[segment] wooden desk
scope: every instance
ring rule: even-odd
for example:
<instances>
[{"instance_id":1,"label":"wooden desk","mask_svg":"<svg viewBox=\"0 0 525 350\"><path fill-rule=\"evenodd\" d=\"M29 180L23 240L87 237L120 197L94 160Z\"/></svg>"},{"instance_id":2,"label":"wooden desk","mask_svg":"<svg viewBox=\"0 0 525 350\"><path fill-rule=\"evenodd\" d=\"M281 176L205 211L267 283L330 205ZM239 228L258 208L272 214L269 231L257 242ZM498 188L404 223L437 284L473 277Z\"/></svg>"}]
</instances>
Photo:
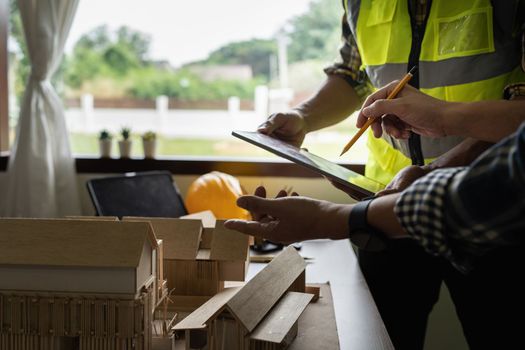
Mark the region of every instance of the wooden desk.
<instances>
[{"instance_id":1,"label":"wooden desk","mask_svg":"<svg viewBox=\"0 0 525 350\"><path fill-rule=\"evenodd\" d=\"M348 240L333 241L328 240L305 241L300 252L303 256L316 258L313 262L308 262L306 270L306 283L324 283L330 281L340 345L342 350L372 350L376 349L381 350L394 349L365 281L359 268L356 256ZM250 263L248 274L248 280L266 265L261 263Z\"/></svg>"}]
</instances>

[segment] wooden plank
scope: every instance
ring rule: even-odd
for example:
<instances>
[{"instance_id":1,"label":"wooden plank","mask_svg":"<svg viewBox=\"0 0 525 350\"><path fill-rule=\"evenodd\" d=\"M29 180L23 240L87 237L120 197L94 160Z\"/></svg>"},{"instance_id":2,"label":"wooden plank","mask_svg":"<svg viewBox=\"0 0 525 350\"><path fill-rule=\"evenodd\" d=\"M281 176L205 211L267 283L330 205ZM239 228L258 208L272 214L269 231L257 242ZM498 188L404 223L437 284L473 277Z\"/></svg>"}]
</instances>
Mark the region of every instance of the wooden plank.
<instances>
[{"instance_id":1,"label":"wooden plank","mask_svg":"<svg viewBox=\"0 0 525 350\"><path fill-rule=\"evenodd\" d=\"M8 79L8 37L9 15L9 0L0 0L0 152L9 151L9 107L8 105L9 101L8 86L9 88Z\"/></svg>"},{"instance_id":2,"label":"wooden plank","mask_svg":"<svg viewBox=\"0 0 525 350\"><path fill-rule=\"evenodd\" d=\"M68 266L126 267L138 267L145 241L151 233L151 226L146 223L133 223L63 219L0 219L0 264Z\"/></svg>"},{"instance_id":3,"label":"wooden plank","mask_svg":"<svg viewBox=\"0 0 525 350\"><path fill-rule=\"evenodd\" d=\"M224 226L224 220L217 220L212 240L211 247L210 259L214 260L233 261L245 261L248 259L249 251L249 236L243 234L233 230L226 229Z\"/></svg>"},{"instance_id":4,"label":"wooden plank","mask_svg":"<svg viewBox=\"0 0 525 350\"><path fill-rule=\"evenodd\" d=\"M119 221L119 218L115 216L67 216L64 218L69 219L81 220L96 221Z\"/></svg>"},{"instance_id":5,"label":"wooden plank","mask_svg":"<svg viewBox=\"0 0 525 350\"><path fill-rule=\"evenodd\" d=\"M192 260L196 258L202 231L202 224L200 220L196 220L168 218L134 217L124 217L122 221L146 221L151 223L156 237L163 240L164 248L164 259Z\"/></svg>"},{"instance_id":6,"label":"wooden plank","mask_svg":"<svg viewBox=\"0 0 525 350\"><path fill-rule=\"evenodd\" d=\"M260 272L253 278L233 297L228 301L227 306L235 317L239 320L246 329L251 332L283 295L304 272L306 264L302 258L293 247L289 246L275 258Z\"/></svg>"},{"instance_id":7,"label":"wooden plank","mask_svg":"<svg viewBox=\"0 0 525 350\"><path fill-rule=\"evenodd\" d=\"M177 324L171 329L176 330L203 329L211 318L221 311L225 304L238 292L240 288L236 287L225 289L214 296L200 307Z\"/></svg>"},{"instance_id":8,"label":"wooden plank","mask_svg":"<svg viewBox=\"0 0 525 350\"><path fill-rule=\"evenodd\" d=\"M279 344L283 341L312 299L314 295L294 292L287 292L254 330L250 335L250 339L265 341Z\"/></svg>"}]
</instances>

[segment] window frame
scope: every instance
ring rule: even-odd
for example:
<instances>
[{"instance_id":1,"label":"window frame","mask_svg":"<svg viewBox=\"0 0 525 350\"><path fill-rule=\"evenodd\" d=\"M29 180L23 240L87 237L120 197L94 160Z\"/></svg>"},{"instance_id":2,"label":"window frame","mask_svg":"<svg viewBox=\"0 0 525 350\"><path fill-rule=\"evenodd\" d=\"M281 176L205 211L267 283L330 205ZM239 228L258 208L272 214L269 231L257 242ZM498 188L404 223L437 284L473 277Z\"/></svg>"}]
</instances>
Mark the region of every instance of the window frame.
<instances>
[{"instance_id":1,"label":"window frame","mask_svg":"<svg viewBox=\"0 0 525 350\"><path fill-rule=\"evenodd\" d=\"M75 159L76 171L80 174L107 174L159 170L167 170L176 175L199 175L213 171L221 171L236 176L275 177L318 178L323 178L318 173L284 160L266 160L241 158L197 157L180 157L165 157L157 159L146 159L138 158L124 159L112 158L108 159L83 157ZM344 164L339 165L364 175L365 164ZM0 156L0 172L6 171L8 163L8 156Z\"/></svg>"}]
</instances>

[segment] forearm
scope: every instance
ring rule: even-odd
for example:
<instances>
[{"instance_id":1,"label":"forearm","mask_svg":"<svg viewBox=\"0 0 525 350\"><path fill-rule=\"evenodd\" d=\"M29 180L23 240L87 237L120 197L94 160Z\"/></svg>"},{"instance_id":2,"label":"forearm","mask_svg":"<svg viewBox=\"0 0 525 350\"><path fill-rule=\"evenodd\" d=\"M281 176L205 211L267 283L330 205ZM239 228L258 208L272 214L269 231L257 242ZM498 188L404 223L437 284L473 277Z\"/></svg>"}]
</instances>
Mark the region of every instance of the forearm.
<instances>
[{"instance_id":1,"label":"forearm","mask_svg":"<svg viewBox=\"0 0 525 350\"><path fill-rule=\"evenodd\" d=\"M388 238L400 238L409 237L400 224L396 215L395 214L394 209L396 202L400 195L399 193L392 194L376 198L370 203L367 214L367 220L370 225L382 233Z\"/></svg>"},{"instance_id":2,"label":"forearm","mask_svg":"<svg viewBox=\"0 0 525 350\"><path fill-rule=\"evenodd\" d=\"M423 169L429 171L441 168L463 166L469 165L471 163L486 150L492 146L493 144L489 142L481 141L472 138L468 138L447 152L436 159L431 163L423 167Z\"/></svg>"},{"instance_id":3,"label":"forearm","mask_svg":"<svg viewBox=\"0 0 525 350\"><path fill-rule=\"evenodd\" d=\"M483 101L467 103L453 103L449 105L444 116L444 128L447 135L456 135L468 137L483 141L494 143L515 132L523 121L525 121L525 101L521 100L503 101Z\"/></svg>"},{"instance_id":4,"label":"forearm","mask_svg":"<svg viewBox=\"0 0 525 350\"><path fill-rule=\"evenodd\" d=\"M308 132L318 130L335 124L343 120L360 107L360 101L354 89L343 79L336 75L329 75L318 91L309 99L295 107L304 118Z\"/></svg>"},{"instance_id":5,"label":"forearm","mask_svg":"<svg viewBox=\"0 0 525 350\"><path fill-rule=\"evenodd\" d=\"M521 123L525 120L525 101L521 100L519 101L485 101L469 103L456 103L450 104L444 119L446 121L445 130L448 135L457 135L469 137L461 143L423 168L427 170L432 170L440 168L470 165L476 158L493 145L494 143L516 131Z\"/></svg>"}]
</instances>

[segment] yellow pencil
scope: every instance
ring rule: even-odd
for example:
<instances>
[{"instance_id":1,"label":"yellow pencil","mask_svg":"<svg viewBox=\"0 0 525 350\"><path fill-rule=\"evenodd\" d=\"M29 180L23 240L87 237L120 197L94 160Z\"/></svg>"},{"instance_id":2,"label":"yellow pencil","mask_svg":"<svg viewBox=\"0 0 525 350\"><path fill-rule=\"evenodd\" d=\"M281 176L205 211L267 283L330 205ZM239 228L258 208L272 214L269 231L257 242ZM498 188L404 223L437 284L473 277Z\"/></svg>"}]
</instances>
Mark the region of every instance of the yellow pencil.
<instances>
[{"instance_id":1,"label":"yellow pencil","mask_svg":"<svg viewBox=\"0 0 525 350\"><path fill-rule=\"evenodd\" d=\"M395 87L393 91L388 95L387 99L394 99L397 95L411 79L416 71L418 66L414 66L403 78ZM354 136L347 144L344 148L340 155L341 156L348 151L351 147L375 120L377 118L369 118L366 122Z\"/></svg>"}]
</instances>

